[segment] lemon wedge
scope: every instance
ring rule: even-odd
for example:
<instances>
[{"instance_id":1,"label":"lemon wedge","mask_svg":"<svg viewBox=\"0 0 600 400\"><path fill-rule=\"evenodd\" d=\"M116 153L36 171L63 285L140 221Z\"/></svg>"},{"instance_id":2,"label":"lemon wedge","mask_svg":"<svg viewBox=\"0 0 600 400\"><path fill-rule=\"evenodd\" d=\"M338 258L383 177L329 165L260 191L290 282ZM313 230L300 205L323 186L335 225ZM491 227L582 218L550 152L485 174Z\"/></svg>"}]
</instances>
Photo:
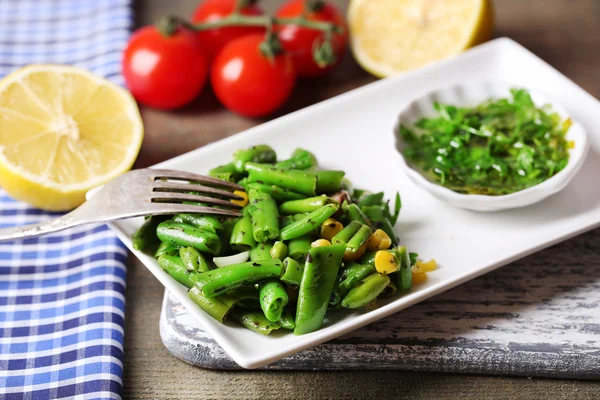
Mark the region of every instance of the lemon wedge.
<instances>
[{"instance_id":1,"label":"lemon wedge","mask_svg":"<svg viewBox=\"0 0 600 400\"><path fill-rule=\"evenodd\" d=\"M86 191L109 180L130 169L138 154L143 138L143 126L136 102L128 92L116 85L79 68L54 65L33 65L21 69L0 80L0 186L13 197L43 209L57 211L72 209L84 202Z\"/></svg>"},{"instance_id":2,"label":"lemon wedge","mask_svg":"<svg viewBox=\"0 0 600 400\"><path fill-rule=\"evenodd\" d=\"M418 68L433 62L459 53L468 48L488 40L491 36L493 28L493 11L489 0L351 0L348 11L348 23L351 35L351 47L356 60L366 70L379 77L387 77Z\"/></svg>"}]
</instances>

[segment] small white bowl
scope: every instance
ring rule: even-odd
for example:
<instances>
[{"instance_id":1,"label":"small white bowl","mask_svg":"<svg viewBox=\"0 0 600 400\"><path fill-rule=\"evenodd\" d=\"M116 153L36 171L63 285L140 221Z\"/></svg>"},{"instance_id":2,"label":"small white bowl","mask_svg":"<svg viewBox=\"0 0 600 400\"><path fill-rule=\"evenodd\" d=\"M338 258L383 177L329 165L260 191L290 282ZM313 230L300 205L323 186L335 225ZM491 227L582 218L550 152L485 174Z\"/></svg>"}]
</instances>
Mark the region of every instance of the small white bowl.
<instances>
[{"instance_id":1,"label":"small white bowl","mask_svg":"<svg viewBox=\"0 0 600 400\"><path fill-rule=\"evenodd\" d=\"M534 90L523 86L499 81L476 81L452 86L430 92L410 102L401 113L394 132L401 167L413 182L430 193L437 198L446 202L455 207L478 211L496 211L527 206L538 202L564 189L581 167L589 150L590 144L588 137L582 125L574 120L566 135L567 140L573 141L576 145L570 151L569 161L566 167L554 176L539 184L517 192L506 195L496 196L469 194L461 194L444 187L427 179L418 171L412 168L403 155L403 151L406 146L402 138L398 133L400 124L410 127L418 120L423 117L432 117L438 114L434 109L434 103L450 104L462 107L472 107L492 98L503 98L510 97L510 88L523 88L528 90L534 103L538 106L549 104L563 119L570 118L565 109L556 102L545 97Z\"/></svg>"}]
</instances>

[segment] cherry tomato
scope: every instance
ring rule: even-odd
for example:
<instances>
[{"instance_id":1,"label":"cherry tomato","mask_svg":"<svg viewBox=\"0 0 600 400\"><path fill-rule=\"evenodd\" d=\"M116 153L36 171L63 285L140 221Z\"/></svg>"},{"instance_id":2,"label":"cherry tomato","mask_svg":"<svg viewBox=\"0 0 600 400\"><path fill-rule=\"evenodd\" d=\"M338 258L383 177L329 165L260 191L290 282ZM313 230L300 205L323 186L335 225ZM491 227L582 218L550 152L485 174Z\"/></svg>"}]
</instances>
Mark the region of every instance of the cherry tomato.
<instances>
[{"instance_id":1,"label":"cherry tomato","mask_svg":"<svg viewBox=\"0 0 600 400\"><path fill-rule=\"evenodd\" d=\"M225 45L232 40L245 35L255 33L262 33L266 30L262 27L228 27L197 32L197 36L206 52L207 57L210 62L214 58ZM231 14L235 10L236 0L205 0L199 4L193 14L192 19L193 22L207 22L219 20ZM242 15L251 16L263 15L263 9L249 1L246 6L242 7L240 11Z\"/></svg>"},{"instance_id":2,"label":"cherry tomato","mask_svg":"<svg viewBox=\"0 0 600 400\"><path fill-rule=\"evenodd\" d=\"M193 33L181 30L169 37L164 36L154 27L148 26L139 29L132 36L128 43L124 53L122 64L123 73L127 86L133 95L140 103L162 109L173 109L184 105L192 100L200 93L206 82L208 71L208 65L203 51Z\"/></svg>"},{"instance_id":3,"label":"cherry tomato","mask_svg":"<svg viewBox=\"0 0 600 400\"><path fill-rule=\"evenodd\" d=\"M280 54L271 59L267 59L260 51L259 46L264 39L264 34L254 34L235 39L225 46L214 61L211 72L211 81L215 94L224 105L231 110L245 116L254 117L268 115L282 105L290 95L294 87L296 75L291 57L286 53Z\"/></svg>"},{"instance_id":4,"label":"cherry tomato","mask_svg":"<svg viewBox=\"0 0 600 400\"><path fill-rule=\"evenodd\" d=\"M278 27L278 31L280 39L285 49L292 54L295 66L298 76L303 77L314 77L322 75L331 70L342 58L345 52L347 44L347 30L342 13L331 3L323 1L317 10L308 14L307 19L314 21L330 22L342 27L345 32L333 35L332 44L336 60L334 64L322 68L313 60L313 51L316 40L319 44L323 39L323 32L294 25L283 25ZM276 16L282 18L289 18L298 17L302 15L305 9L306 0L290 0L277 10Z\"/></svg>"}]
</instances>

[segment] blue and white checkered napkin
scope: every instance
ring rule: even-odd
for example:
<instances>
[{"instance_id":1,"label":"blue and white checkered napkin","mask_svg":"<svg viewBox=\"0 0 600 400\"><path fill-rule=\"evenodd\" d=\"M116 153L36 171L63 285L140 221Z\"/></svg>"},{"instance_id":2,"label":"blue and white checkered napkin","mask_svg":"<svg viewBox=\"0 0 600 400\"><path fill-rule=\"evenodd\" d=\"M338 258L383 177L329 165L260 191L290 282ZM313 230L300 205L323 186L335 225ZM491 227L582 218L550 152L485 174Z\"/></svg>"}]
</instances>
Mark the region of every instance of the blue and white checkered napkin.
<instances>
[{"instance_id":1,"label":"blue and white checkered napkin","mask_svg":"<svg viewBox=\"0 0 600 400\"><path fill-rule=\"evenodd\" d=\"M106 226L86 226L43 237L14 242L0 242L0 399L101 398L112 399L121 397L123 341L125 272L126 250ZM0 0L0 77L30 63L56 63L78 65L121 84L120 58L133 22L130 0ZM34 223L58 216L34 209L11 199L0 189L0 227Z\"/></svg>"}]
</instances>

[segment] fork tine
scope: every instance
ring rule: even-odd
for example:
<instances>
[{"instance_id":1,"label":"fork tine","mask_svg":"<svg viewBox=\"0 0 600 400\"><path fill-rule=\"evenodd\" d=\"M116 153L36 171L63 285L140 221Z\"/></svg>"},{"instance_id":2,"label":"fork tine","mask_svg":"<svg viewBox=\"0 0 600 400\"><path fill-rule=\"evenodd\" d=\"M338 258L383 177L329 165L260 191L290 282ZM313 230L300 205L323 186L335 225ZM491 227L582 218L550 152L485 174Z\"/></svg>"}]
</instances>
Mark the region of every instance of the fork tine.
<instances>
[{"instance_id":1,"label":"fork tine","mask_svg":"<svg viewBox=\"0 0 600 400\"><path fill-rule=\"evenodd\" d=\"M228 191L206 186L194 184L186 183L182 183L159 181L154 181L153 187L155 192L161 191L170 192L195 192L211 194L217 195L228 198L238 200L243 198Z\"/></svg>"},{"instance_id":2,"label":"fork tine","mask_svg":"<svg viewBox=\"0 0 600 400\"><path fill-rule=\"evenodd\" d=\"M215 185L226 187L235 190L244 190L243 187L234 183L225 181L218 179L197 174L182 171L168 170L152 169L155 179L161 179L182 180Z\"/></svg>"},{"instance_id":3,"label":"fork tine","mask_svg":"<svg viewBox=\"0 0 600 400\"><path fill-rule=\"evenodd\" d=\"M210 215L228 217L241 217L242 215L240 212L232 210L218 209L218 208L194 205L177 203L150 203L157 208L156 211L152 211L152 215L167 215L181 213L192 213Z\"/></svg>"},{"instance_id":4,"label":"fork tine","mask_svg":"<svg viewBox=\"0 0 600 400\"><path fill-rule=\"evenodd\" d=\"M163 201L171 203L172 202L187 201L203 203L221 206L229 208L243 208L241 205L233 203L227 200L220 199L198 195L185 193L173 192L153 192L151 198L152 202L158 202Z\"/></svg>"}]
</instances>

